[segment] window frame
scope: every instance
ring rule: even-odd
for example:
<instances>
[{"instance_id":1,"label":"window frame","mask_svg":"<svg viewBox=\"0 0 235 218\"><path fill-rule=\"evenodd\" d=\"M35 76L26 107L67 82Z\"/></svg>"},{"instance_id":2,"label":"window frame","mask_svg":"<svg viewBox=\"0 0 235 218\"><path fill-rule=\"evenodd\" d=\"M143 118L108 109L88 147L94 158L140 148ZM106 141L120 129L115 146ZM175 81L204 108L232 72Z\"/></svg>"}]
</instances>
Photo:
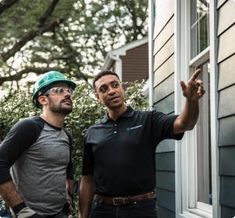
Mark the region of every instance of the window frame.
<instances>
[{"instance_id":1,"label":"window frame","mask_svg":"<svg viewBox=\"0 0 235 218\"><path fill-rule=\"evenodd\" d=\"M208 47L190 61L191 52L190 51L190 22L188 18L190 15L190 2L187 0L176 0L175 15L175 64L176 68L175 79L175 112L180 113L184 104L185 99L184 99L179 83L182 80L186 81L188 80L190 68L196 65L197 66L209 59L210 65L210 104L211 114L210 118L211 130L211 148L212 182L213 180L212 189L212 206L196 201L197 197L197 187L196 168L193 163L190 168L188 162L193 160L196 164L196 157L195 153L196 143L196 128L193 130L185 133L183 140L176 142L175 158L176 170L176 217L182 218L197 217L220 218L219 193L219 183L218 164L219 160L218 155L218 143L217 104L217 72L218 72L216 60L217 55L216 26L216 1L210 1L209 17L210 19L210 47ZM194 146L186 146L193 143Z\"/></svg>"}]
</instances>

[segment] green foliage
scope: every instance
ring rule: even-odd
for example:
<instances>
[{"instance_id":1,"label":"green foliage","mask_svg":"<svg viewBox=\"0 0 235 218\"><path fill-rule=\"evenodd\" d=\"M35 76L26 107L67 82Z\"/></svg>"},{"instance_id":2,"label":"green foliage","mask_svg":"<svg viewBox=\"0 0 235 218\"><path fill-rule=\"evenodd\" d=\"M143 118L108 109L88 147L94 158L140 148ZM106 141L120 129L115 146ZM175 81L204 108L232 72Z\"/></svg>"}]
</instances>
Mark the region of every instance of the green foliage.
<instances>
[{"instance_id":1,"label":"green foliage","mask_svg":"<svg viewBox=\"0 0 235 218\"><path fill-rule=\"evenodd\" d=\"M143 94L143 88L146 82L145 80L142 80L142 82L138 82L138 81L131 83L130 84L126 83L127 87L125 91L126 102L128 106L129 105L130 105L137 110L144 110L148 109L148 102L147 102L145 97ZM124 85L125 87L125 84Z\"/></svg>"},{"instance_id":2,"label":"green foliage","mask_svg":"<svg viewBox=\"0 0 235 218\"><path fill-rule=\"evenodd\" d=\"M0 142L9 130L16 122L22 118L39 114L39 110L38 112L34 107L32 103L31 96L27 91L22 91L22 90L15 93L8 97L7 101L3 98L0 102L1 107L0 108Z\"/></svg>"}]
</instances>

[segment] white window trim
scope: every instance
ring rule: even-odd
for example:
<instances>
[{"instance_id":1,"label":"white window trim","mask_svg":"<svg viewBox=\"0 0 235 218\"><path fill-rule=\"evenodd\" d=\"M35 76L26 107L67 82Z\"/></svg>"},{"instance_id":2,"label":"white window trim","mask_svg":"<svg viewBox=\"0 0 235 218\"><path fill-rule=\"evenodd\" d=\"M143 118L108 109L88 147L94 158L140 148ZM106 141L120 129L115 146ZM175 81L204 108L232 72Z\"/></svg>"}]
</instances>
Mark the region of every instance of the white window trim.
<instances>
[{"instance_id":1,"label":"white window trim","mask_svg":"<svg viewBox=\"0 0 235 218\"><path fill-rule=\"evenodd\" d=\"M221 212L221 207L219 201L220 188L219 165L219 161L218 132L218 122L217 117L218 111L217 113L218 107L218 89L217 91L218 83L218 70L217 59L218 55L217 54L218 49L217 41L218 43L217 34L217 27L218 25L216 21L218 20L217 17L218 16L217 11L217 0L210 0L210 29L211 27L210 36L210 71L213 73L210 73L210 80L211 84L210 84L211 118L211 145L212 143L211 151L212 173L212 182L213 180L212 191L213 213L214 218L220 218Z\"/></svg>"},{"instance_id":2,"label":"white window trim","mask_svg":"<svg viewBox=\"0 0 235 218\"><path fill-rule=\"evenodd\" d=\"M181 79L187 81L187 75L189 75L189 67L199 63L198 61L202 56L206 59L210 58L210 79L211 83L210 87L211 103L210 101L211 113L211 140L212 148L211 146L212 166L212 179L213 183L212 188L213 203L212 207L206 204L196 202L196 196L190 195L190 199L188 193L197 193L195 189L196 175L195 167L189 169L187 164L189 160L195 159L195 155L188 156L196 152L190 152L190 149L195 149L195 147L187 146L188 144L195 143L195 134L196 128L192 131L186 133L184 139L181 141L176 142L175 158L176 172L176 216L177 218L212 217L212 210L213 212L213 218L220 218L219 191L219 185L218 164L219 160L218 155L218 143L217 102L217 72L218 72L216 60L217 55L216 52L217 45L216 32L216 2L215 0L210 1L210 28L214 31L210 31L210 48L205 49L201 54L190 61L189 43L190 33L188 17L190 17L190 10L188 0L176 0L175 9L175 70L176 68L175 77L175 112L180 113L184 104L184 100L179 83ZM189 170L195 171L195 173L190 172L190 176L189 180L183 179L188 177ZM196 209L189 209L193 207Z\"/></svg>"}]
</instances>

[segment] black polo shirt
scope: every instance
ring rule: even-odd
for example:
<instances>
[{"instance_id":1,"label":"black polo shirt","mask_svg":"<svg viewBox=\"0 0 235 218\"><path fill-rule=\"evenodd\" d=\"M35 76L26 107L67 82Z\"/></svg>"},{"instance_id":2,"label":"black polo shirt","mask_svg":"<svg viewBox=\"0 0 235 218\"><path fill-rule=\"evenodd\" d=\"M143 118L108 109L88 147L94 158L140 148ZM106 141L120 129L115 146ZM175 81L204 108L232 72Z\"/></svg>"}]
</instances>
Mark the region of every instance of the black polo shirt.
<instances>
[{"instance_id":1,"label":"black polo shirt","mask_svg":"<svg viewBox=\"0 0 235 218\"><path fill-rule=\"evenodd\" d=\"M109 196L123 196L139 194L155 190L155 149L159 142L165 139L181 139L184 134L174 135L173 132L173 124L177 116L173 115L166 115L160 112L152 111L142 112L144 111L136 111L129 107L115 122L107 117L102 120L101 122L90 127L87 131L84 142L84 150L82 174L85 175L93 175L95 184L95 193L97 193Z\"/></svg>"}]
</instances>

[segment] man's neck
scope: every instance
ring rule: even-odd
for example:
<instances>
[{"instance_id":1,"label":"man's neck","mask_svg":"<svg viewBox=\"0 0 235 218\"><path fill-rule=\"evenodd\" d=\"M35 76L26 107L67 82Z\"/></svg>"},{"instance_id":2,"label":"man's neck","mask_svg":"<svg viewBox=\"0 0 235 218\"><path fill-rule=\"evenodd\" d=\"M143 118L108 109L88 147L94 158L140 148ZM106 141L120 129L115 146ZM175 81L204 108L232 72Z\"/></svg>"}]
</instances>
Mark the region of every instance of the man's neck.
<instances>
[{"instance_id":1,"label":"man's neck","mask_svg":"<svg viewBox=\"0 0 235 218\"><path fill-rule=\"evenodd\" d=\"M108 113L109 117L110 118L115 121L127 110L127 106L125 105L121 106L123 107L112 109L108 109Z\"/></svg>"},{"instance_id":2,"label":"man's neck","mask_svg":"<svg viewBox=\"0 0 235 218\"><path fill-rule=\"evenodd\" d=\"M64 120L65 116L63 116L60 114L50 113L46 112L48 113L43 112L40 116L41 118L45 120L45 121L53 126L60 128L62 128L64 124Z\"/></svg>"}]
</instances>

